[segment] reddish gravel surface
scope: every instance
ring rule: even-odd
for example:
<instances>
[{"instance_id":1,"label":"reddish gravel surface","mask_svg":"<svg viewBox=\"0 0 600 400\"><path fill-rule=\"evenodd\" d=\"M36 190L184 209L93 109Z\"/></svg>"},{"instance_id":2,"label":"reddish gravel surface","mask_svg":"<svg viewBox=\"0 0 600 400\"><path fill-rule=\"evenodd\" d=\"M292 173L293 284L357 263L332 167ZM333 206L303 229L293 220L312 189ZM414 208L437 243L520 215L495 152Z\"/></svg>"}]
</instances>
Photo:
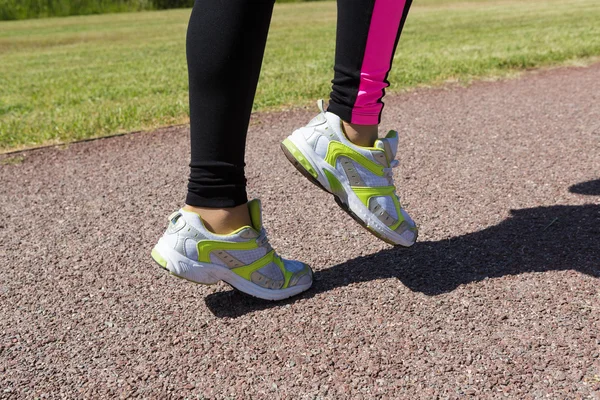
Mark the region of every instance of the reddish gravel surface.
<instances>
[{"instance_id":1,"label":"reddish gravel surface","mask_svg":"<svg viewBox=\"0 0 600 400\"><path fill-rule=\"evenodd\" d=\"M180 206L185 192L188 152L188 127L180 127L22 153L23 160L1 156L0 229L0 398L110 398L130 396L152 398L354 398L600 398L600 66L527 73L522 79L419 91L387 99L384 128L398 127L401 136L400 167L394 176L405 204L420 225L420 242L410 249L393 249L368 234L336 206L332 198L310 184L287 161L279 149L279 141L314 115L314 109L255 115L249 135L248 164L249 192L262 198L271 242L283 255L308 261L316 270L314 288L298 298L277 304L250 299L221 284L209 288L175 279L152 263L148 252L166 226L166 216Z\"/></svg>"}]
</instances>

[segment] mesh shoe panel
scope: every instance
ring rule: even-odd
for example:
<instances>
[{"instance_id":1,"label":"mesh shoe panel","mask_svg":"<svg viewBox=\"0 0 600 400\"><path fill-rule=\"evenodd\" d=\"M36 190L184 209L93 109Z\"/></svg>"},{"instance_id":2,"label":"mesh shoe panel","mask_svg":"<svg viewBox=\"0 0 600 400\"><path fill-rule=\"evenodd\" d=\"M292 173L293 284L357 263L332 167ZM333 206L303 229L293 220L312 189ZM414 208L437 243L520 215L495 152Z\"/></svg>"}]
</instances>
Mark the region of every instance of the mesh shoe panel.
<instances>
[{"instance_id":1,"label":"mesh shoe panel","mask_svg":"<svg viewBox=\"0 0 600 400\"><path fill-rule=\"evenodd\" d=\"M388 178L384 176L382 177L376 175L371 172L354 161L353 163L356 169L362 179L368 187L389 186L389 182Z\"/></svg>"},{"instance_id":2,"label":"mesh shoe panel","mask_svg":"<svg viewBox=\"0 0 600 400\"><path fill-rule=\"evenodd\" d=\"M286 269L287 270L293 273L301 272L304 268L304 264L298 261L292 260L286 260L288 259L284 260L284 265Z\"/></svg>"},{"instance_id":3,"label":"mesh shoe panel","mask_svg":"<svg viewBox=\"0 0 600 400\"><path fill-rule=\"evenodd\" d=\"M277 281L284 279L284 275L278 265L272 262L258 270L258 272L270 279Z\"/></svg>"},{"instance_id":4,"label":"mesh shoe panel","mask_svg":"<svg viewBox=\"0 0 600 400\"><path fill-rule=\"evenodd\" d=\"M396 220L398 220L398 215L397 213L395 204L390 196L380 196L378 197L372 198L371 201L376 201L390 216Z\"/></svg>"}]
</instances>

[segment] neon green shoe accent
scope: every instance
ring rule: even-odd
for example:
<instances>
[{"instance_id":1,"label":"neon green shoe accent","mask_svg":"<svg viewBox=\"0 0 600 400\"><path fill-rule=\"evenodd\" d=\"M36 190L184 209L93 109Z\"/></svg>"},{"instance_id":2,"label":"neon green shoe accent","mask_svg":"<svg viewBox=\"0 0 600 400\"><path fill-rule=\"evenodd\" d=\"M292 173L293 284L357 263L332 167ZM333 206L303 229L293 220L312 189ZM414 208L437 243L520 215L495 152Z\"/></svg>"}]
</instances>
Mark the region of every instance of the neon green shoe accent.
<instances>
[{"instance_id":1,"label":"neon green shoe accent","mask_svg":"<svg viewBox=\"0 0 600 400\"><path fill-rule=\"evenodd\" d=\"M323 169L323 171L329 183L330 188L332 193L339 193L340 191L344 191L343 187L339 181L332 173L325 169Z\"/></svg>"},{"instance_id":2,"label":"neon green shoe accent","mask_svg":"<svg viewBox=\"0 0 600 400\"><path fill-rule=\"evenodd\" d=\"M394 130L389 130L385 137L386 138L396 138L398 136L398 132Z\"/></svg>"},{"instance_id":3,"label":"neon green shoe accent","mask_svg":"<svg viewBox=\"0 0 600 400\"><path fill-rule=\"evenodd\" d=\"M401 212L401 205L398 200L397 196L393 195L389 197L391 197L394 203L396 211L397 217L397 223L390 226L389 229L393 230L397 229L404 220L405 220Z\"/></svg>"},{"instance_id":4,"label":"neon green shoe accent","mask_svg":"<svg viewBox=\"0 0 600 400\"><path fill-rule=\"evenodd\" d=\"M274 256L275 252L272 250L264 256L251 264L231 269L234 272L241 277L247 280L251 281L251 274L257 270L263 267L273 261Z\"/></svg>"},{"instance_id":5,"label":"neon green shoe accent","mask_svg":"<svg viewBox=\"0 0 600 400\"><path fill-rule=\"evenodd\" d=\"M197 243L197 248L200 262L205 262L210 263L210 252L214 250L251 250L255 249L259 247L255 240L240 242L231 242L217 241L203 240Z\"/></svg>"},{"instance_id":6,"label":"neon green shoe accent","mask_svg":"<svg viewBox=\"0 0 600 400\"><path fill-rule=\"evenodd\" d=\"M310 163L298 149L287 137L283 142L283 144L296 160L301 164L304 169L308 172L316 179L319 177L317 173Z\"/></svg>"},{"instance_id":7,"label":"neon green shoe accent","mask_svg":"<svg viewBox=\"0 0 600 400\"><path fill-rule=\"evenodd\" d=\"M353 149L337 141L330 141L328 147L327 153L325 157L325 161L335 168L337 158L341 156L346 156L359 164L378 176L384 176L384 168L379 164L369 159ZM380 151L382 149L376 149Z\"/></svg>"},{"instance_id":8,"label":"neon green shoe accent","mask_svg":"<svg viewBox=\"0 0 600 400\"><path fill-rule=\"evenodd\" d=\"M255 200L252 200L247 204L251 221L254 229L260 232L262 226L261 205L259 201Z\"/></svg>"},{"instance_id":9,"label":"neon green shoe accent","mask_svg":"<svg viewBox=\"0 0 600 400\"><path fill-rule=\"evenodd\" d=\"M393 186L385 186L381 187L352 187L352 190L365 206L368 207L369 200L371 197L386 196L390 196L394 197L395 187Z\"/></svg>"},{"instance_id":10,"label":"neon green shoe accent","mask_svg":"<svg viewBox=\"0 0 600 400\"><path fill-rule=\"evenodd\" d=\"M276 256L273 261L280 269L283 273L285 278L284 284L281 289L284 289L288 287L290 280L293 275L293 273L287 270L284 265L283 261L280 257Z\"/></svg>"},{"instance_id":11,"label":"neon green shoe accent","mask_svg":"<svg viewBox=\"0 0 600 400\"><path fill-rule=\"evenodd\" d=\"M399 227L401 223L405 220L401 212L401 206L395 193L395 186L385 186L383 187L352 187L352 190L366 207L369 207L369 202L371 197L387 196L391 197L394 203L396 211L397 217L397 222L389 227L392 231ZM374 232L376 231L370 229Z\"/></svg>"},{"instance_id":12,"label":"neon green shoe accent","mask_svg":"<svg viewBox=\"0 0 600 400\"><path fill-rule=\"evenodd\" d=\"M156 248L153 248L152 252L151 253L151 257L162 267L166 269L167 267L167 262L159 253Z\"/></svg>"}]
</instances>

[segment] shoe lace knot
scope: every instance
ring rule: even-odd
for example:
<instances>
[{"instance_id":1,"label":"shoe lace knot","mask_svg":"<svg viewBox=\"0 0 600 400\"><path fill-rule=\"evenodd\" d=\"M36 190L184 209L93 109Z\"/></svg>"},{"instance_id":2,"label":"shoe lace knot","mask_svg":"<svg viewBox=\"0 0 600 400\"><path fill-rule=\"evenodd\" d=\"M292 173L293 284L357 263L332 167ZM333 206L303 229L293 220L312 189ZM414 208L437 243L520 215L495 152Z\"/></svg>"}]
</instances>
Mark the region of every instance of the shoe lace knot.
<instances>
[{"instance_id":1,"label":"shoe lace knot","mask_svg":"<svg viewBox=\"0 0 600 400\"><path fill-rule=\"evenodd\" d=\"M259 247L263 247L265 246L270 247L269 241L267 236L267 232L265 228L262 228L259 235L256 240L256 242Z\"/></svg>"}]
</instances>

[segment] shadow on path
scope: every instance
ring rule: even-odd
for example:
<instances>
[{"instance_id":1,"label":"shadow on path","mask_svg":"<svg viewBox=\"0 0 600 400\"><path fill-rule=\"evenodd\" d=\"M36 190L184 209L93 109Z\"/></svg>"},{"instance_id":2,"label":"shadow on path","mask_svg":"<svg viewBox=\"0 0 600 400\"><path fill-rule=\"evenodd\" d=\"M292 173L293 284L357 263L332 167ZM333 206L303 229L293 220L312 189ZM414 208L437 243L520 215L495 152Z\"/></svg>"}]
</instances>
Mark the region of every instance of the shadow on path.
<instances>
[{"instance_id":1,"label":"shadow on path","mask_svg":"<svg viewBox=\"0 0 600 400\"><path fill-rule=\"evenodd\" d=\"M280 302L268 302L248 297L233 290L209 295L204 299L208 307L217 317L237 317L253 311L286 305L300 298L309 298L317 294L353 283L388 278L396 278L413 291L433 296L452 291L461 285L486 279L529 272L540 272L556 270L574 270L596 277L600 277L600 205L590 204L579 206L553 206L511 210L511 217L499 224L480 231L440 241L418 242L411 249L393 248L371 255L357 258L315 273L315 283L308 292L296 298Z\"/></svg>"},{"instance_id":2,"label":"shadow on path","mask_svg":"<svg viewBox=\"0 0 600 400\"><path fill-rule=\"evenodd\" d=\"M587 195L595 195L600 196L600 179L588 181L573 185L568 189L572 193Z\"/></svg>"}]
</instances>

